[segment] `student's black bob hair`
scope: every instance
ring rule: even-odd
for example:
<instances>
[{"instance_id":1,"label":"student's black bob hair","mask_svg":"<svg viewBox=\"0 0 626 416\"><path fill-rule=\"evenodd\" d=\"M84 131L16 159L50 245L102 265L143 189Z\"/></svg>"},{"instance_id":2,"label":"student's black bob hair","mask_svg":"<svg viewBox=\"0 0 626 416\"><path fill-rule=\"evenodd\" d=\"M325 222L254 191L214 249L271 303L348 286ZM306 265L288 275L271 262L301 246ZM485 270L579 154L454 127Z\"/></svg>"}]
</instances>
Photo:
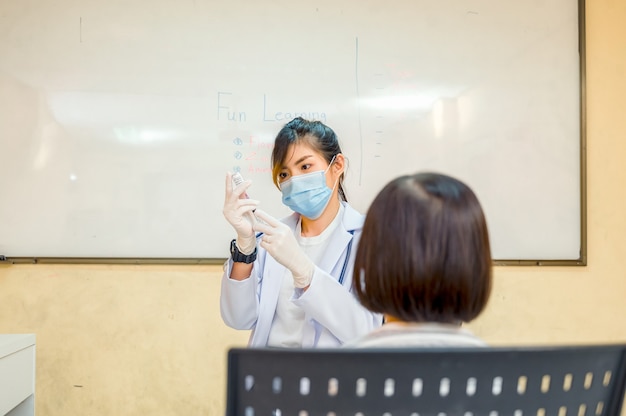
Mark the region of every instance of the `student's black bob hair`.
<instances>
[{"instance_id":1,"label":"student's black bob hair","mask_svg":"<svg viewBox=\"0 0 626 416\"><path fill-rule=\"evenodd\" d=\"M477 197L467 185L452 177L435 173L418 173L396 178L386 185L373 201L367 213L355 261L355 288L358 299L369 310L391 316L403 321L451 323L469 322L478 316L486 306L492 286L492 262L487 224Z\"/></svg>"}]
</instances>

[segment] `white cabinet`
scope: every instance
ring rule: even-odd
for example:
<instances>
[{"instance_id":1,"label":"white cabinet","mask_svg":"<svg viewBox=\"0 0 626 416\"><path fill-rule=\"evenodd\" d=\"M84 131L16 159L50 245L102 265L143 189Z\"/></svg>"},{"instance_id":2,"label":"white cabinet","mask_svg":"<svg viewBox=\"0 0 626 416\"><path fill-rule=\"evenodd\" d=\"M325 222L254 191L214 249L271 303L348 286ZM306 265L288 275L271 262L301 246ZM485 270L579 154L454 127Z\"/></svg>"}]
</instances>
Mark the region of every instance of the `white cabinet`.
<instances>
[{"instance_id":1,"label":"white cabinet","mask_svg":"<svg viewBox=\"0 0 626 416\"><path fill-rule=\"evenodd\" d=\"M34 416L35 369L35 334L0 334L0 415L19 416Z\"/></svg>"}]
</instances>

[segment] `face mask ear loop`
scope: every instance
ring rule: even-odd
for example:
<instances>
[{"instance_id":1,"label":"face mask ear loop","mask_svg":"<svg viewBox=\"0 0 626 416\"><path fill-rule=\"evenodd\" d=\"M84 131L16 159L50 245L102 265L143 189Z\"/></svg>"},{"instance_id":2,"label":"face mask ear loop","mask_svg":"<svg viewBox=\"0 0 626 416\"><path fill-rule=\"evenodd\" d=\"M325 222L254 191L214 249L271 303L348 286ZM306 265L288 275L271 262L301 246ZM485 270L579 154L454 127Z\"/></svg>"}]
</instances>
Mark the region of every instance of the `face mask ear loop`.
<instances>
[{"instance_id":1,"label":"face mask ear loop","mask_svg":"<svg viewBox=\"0 0 626 416\"><path fill-rule=\"evenodd\" d=\"M334 155L329 164L329 165L325 171L324 174L325 175L335 161L336 157L339 153ZM334 192L336 187L337 187L339 179L340 179L341 175L339 175L333 186L332 191L333 192Z\"/></svg>"},{"instance_id":2,"label":"face mask ear loop","mask_svg":"<svg viewBox=\"0 0 626 416\"><path fill-rule=\"evenodd\" d=\"M324 174L328 173L327 172L330 168L334 162L336 158L337 154L335 155L334 155L329 164L329 165L325 171Z\"/></svg>"}]
</instances>

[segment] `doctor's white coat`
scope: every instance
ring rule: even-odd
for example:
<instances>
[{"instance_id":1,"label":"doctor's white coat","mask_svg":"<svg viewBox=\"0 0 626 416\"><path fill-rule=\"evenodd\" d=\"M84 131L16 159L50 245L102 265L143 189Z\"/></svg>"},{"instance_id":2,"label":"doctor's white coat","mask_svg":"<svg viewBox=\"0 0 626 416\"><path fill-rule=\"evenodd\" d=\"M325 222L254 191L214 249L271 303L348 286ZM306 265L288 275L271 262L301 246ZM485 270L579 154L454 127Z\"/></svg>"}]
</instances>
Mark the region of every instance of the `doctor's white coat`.
<instances>
[{"instance_id":1,"label":"doctor's white coat","mask_svg":"<svg viewBox=\"0 0 626 416\"><path fill-rule=\"evenodd\" d=\"M353 273L353 265L362 229L364 216L343 202L345 208L341 224L334 230L323 258L316 266L310 286L306 291L295 289L291 300L305 312L305 325L302 343L302 347L335 347L368 333L382 324L382 316L368 311L358 301L352 291ZM258 244L258 254L249 278L242 281L229 279L232 263L231 258L225 263L221 286L220 309L223 320L230 327L243 330L253 330L248 345L254 347L265 347L267 343L278 300L282 279L285 273L285 267L278 263ZM294 214L282 220L295 231L300 214ZM338 283L344 268L343 283Z\"/></svg>"}]
</instances>

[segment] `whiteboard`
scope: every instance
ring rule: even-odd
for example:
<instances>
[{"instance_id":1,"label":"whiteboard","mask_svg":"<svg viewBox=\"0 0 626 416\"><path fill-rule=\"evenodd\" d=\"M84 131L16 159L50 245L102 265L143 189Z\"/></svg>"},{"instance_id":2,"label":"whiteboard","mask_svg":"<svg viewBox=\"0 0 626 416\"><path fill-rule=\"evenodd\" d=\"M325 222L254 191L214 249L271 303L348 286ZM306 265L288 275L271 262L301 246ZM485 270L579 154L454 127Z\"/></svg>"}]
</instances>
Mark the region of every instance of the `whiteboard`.
<instances>
[{"instance_id":1,"label":"whiteboard","mask_svg":"<svg viewBox=\"0 0 626 416\"><path fill-rule=\"evenodd\" d=\"M237 169L254 182L248 193L276 218L289 214L270 178L270 157L274 135L295 115L322 120L336 131L349 161L346 186L349 202L363 214L378 191L396 175L432 170L456 176L476 190L487 217L495 260L580 260L583 247L581 105L581 58L579 52L579 5L570 0L503 1L495 0L425 0L288 2L136 0L3 0L0 7L0 254L8 257L221 259L228 256L229 241L235 236L222 214L225 173Z\"/></svg>"}]
</instances>

